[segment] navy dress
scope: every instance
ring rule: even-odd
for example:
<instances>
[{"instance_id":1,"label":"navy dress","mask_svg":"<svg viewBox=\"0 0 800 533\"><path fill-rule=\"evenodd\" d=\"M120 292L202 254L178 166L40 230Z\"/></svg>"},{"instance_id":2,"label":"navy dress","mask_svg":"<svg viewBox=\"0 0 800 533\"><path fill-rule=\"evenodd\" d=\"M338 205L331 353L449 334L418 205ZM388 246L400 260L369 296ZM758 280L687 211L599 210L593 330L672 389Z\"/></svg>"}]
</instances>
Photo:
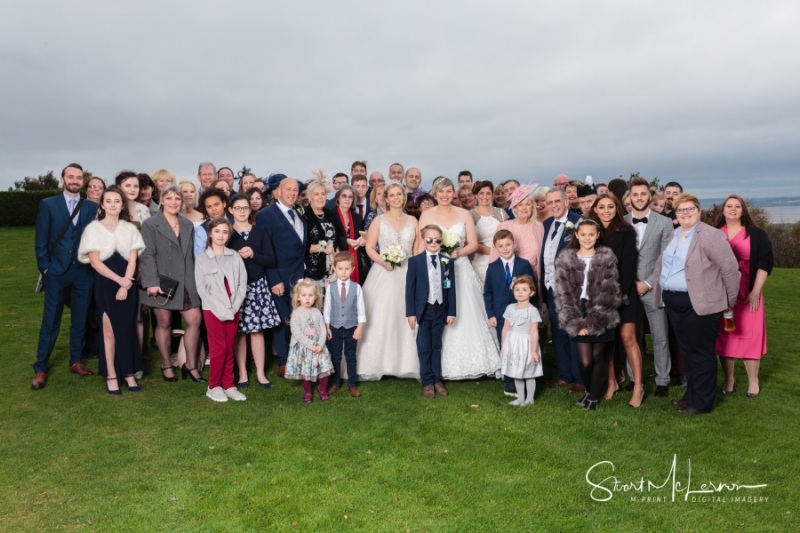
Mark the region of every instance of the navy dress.
<instances>
[{"instance_id":1,"label":"navy dress","mask_svg":"<svg viewBox=\"0 0 800 533\"><path fill-rule=\"evenodd\" d=\"M128 292L126 300L116 301L116 295L120 287L117 283L101 275L96 275L95 280L95 300L97 308L97 312L101 319L107 314L114 333L116 377L122 377L131 375L143 370L143 362L136 331L136 315L138 307L138 292L133 286ZM118 276L124 276L129 262L115 251L113 255L102 262ZM100 334L100 355L98 359L98 374L102 376L108 376L108 370L106 366L104 337Z\"/></svg>"}]
</instances>

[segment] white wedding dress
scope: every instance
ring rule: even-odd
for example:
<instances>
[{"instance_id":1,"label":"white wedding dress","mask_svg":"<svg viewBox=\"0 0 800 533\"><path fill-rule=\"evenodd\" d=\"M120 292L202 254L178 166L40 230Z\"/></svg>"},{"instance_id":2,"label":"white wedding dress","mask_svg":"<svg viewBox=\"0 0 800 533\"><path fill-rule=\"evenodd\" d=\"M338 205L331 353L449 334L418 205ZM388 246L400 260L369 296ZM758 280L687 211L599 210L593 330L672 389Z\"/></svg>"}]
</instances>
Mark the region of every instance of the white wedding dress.
<instances>
[{"instance_id":1,"label":"white wedding dress","mask_svg":"<svg viewBox=\"0 0 800 533\"><path fill-rule=\"evenodd\" d=\"M480 243L492 249L493 245L493 239L500 221L490 214L489 216L480 216L478 221L475 226L478 239ZM474 254L472 261L472 266L478 276L481 283L485 283L485 276L488 268L490 255Z\"/></svg>"},{"instance_id":2,"label":"white wedding dress","mask_svg":"<svg viewBox=\"0 0 800 533\"><path fill-rule=\"evenodd\" d=\"M363 381L378 380L385 376L420 379L419 362L414 334L410 328L405 313L405 291L408 266L407 261L389 272L379 265L373 265L364 283L363 290L367 321L357 351L357 371L359 379ZM381 218L375 221L380 224L378 241L379 249L385 251L391 246L399 245L408 257L412 256L415 237L414 225L410 216L406 216L405 225L399 234L390 224Z\"/></svg>"},{"instance_id":3,"label":"white wedding dress","mask_svg":"<svg viewBox=\"0 0 800 533\"><path fill-rule=\"evenodd\" d=\"M442 365L442 375L445 380L464 380L488 376L500 378L500 355L496 334L488 324L488 318L484 306L482 285L470 262L468 257L459 257L455 261L456 309L457 316L453 324L445 327L443 338ZM459 222L450 228L442 229L460 236L463 243L466 239L466 229L463 222Z\"/></svg>"}]
</instances>

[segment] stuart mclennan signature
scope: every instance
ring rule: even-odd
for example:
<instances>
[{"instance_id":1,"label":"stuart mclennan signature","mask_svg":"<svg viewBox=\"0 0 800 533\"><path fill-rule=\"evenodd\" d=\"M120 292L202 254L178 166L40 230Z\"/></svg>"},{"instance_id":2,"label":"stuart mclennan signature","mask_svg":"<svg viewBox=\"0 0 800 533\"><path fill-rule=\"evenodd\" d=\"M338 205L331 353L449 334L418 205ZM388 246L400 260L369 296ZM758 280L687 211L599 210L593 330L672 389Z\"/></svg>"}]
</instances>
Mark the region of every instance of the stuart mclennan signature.
<instances>
[{"instance_id":1,"label":"stuart mclennan signature","mask_svg":"<svg viewBox=\"0 0 800 533\"><path fill-rule=\"evenodd\" d=\"M616 493L635 492L641 494L659 491L666 488L671 490L671 502L675 501L676 495L683 493L684 500L688 502L691 496L714 494L762 488L768 484L745 485L736 483L714 482L710 481L700 484L698 488L692 488L692 481L691 460L688 460L687 478L685 483L677 479L677 454L674 454L670 469L663 481L654 482L644 477L631 481L622 481L614 475L615 465L610 461L602 461L593 465L587 470L585 478L591 487L590 496L594 501L602 502L611 500Z\"/></svg>"}]
</instances>

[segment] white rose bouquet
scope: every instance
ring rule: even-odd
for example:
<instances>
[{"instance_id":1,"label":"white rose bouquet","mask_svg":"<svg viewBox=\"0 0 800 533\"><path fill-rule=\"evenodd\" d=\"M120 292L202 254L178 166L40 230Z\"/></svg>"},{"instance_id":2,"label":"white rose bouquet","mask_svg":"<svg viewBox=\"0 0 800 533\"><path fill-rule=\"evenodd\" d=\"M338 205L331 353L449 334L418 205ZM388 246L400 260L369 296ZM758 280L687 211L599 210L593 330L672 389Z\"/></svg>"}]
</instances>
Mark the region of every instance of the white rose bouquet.
<instances>
[{"instance_id":1,"label":"white rose bouquet","mask_svg":"<svg viewBox=\"0 0 800 533\"><path fill-rule=\"evenodd\" d=\"M452 255L453 251L461 247L463 243L460 236L454 233L445 231L442 236L442 240L441 249L443 251L448 255Z\"/></svg>"},{"instance_id":2,"label":"white rose bouquet","mask_svg":"<svg viewBox=\"0 0 800 533\"><path fill-rule=\"evenodd\" d=\"M384 260L389 263L394 267L398 267L402 265L407 259L407 254L397 245L387 247L389 248L380 255Z\"/></svg>"}]
</instances>

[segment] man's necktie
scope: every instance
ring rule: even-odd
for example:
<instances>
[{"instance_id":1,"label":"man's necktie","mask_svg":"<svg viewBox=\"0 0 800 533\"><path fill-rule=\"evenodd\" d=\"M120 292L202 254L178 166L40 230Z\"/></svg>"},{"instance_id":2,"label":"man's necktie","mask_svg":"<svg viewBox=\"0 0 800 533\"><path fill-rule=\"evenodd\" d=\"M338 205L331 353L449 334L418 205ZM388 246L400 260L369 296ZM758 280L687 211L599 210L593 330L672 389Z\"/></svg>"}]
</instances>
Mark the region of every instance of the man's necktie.
<instances>
[{"instance_id":1,"label":"man's necktie","mask_svg":"<svg viewBox=\"0 0 800 533\"><path fill-rule=\"evenodd\" d=\"M361 203L357 205L359 215L363 220L364 214L364 207Z\"/></svg>"},{"instance_id":2,"label":"man's necktie","mask_svg":"<svg viewBox=\"0 0 800 533\"><path fill-rule=\"evenodd\" d=\"M509 263L505 263L505 278L507 286L510 287L512 280L512 278L510 270Z\"/></svg>"},{"instance_id":3,"label":"man's necktie","mask_svg":"<svg viewBox=\"0 0 800 533\"><path fill-rule=\"evenodd\" d=\"M556 236L561 223L559 221L555 221L554 223L553 230L551 236L551 240L555 239Z\"/></svg>"},{"instance_id":4,"label":"man's necktie","mask_svg":"<svg viewBox=\"0 0 800 533\"><path fill-rule=\"evenodd\" d=\"M431 262L434 269L437 269L437 256L435 255L431 255Z\"/></svg>"},{"instance_id":5,"label":"man's necktie","mask_svg":"<svg viewBox=\"0 0 800 533\"><path fill-rule=\"evenodd\" d=\"M640 219L638 219L634 217L633 219L632 217L632 222L633 224L642 223L647 224L648 220L647 217L644 217Z\"/></svg>"},{"instance_id":6,"label":"man's necktie","mask_svg":"<svg viewBox=\"0 0 800 533\"><path fill-rule=\"evenodd\" d=\"M346 282L342 282L341 284L341 288L340 293L341 301L344 302L346 298Z\"/></svg>"},{"instance_id":7,"label":"man's necktie","mask_svg":"<svg viewBox=\"0 0 800 533\"><path fill-rule=\"evenodd\" d=\"M77 224L74 216L75 214L75 208L78 200L73 198L68 201L70 215L73 216L73 221L72 219L73 224Z\"/></svg>"},{"instance_id":8,"label":"man's necktie","mask_svg":"<svg viewBox=\"0 0 800 533\"><path fill-rule=\"evenodd\" d=\"M290 218L293 226L294 226L296 221L296 217L293 209L289 209L288 212Z\"/></svg>"}]
</instances>

